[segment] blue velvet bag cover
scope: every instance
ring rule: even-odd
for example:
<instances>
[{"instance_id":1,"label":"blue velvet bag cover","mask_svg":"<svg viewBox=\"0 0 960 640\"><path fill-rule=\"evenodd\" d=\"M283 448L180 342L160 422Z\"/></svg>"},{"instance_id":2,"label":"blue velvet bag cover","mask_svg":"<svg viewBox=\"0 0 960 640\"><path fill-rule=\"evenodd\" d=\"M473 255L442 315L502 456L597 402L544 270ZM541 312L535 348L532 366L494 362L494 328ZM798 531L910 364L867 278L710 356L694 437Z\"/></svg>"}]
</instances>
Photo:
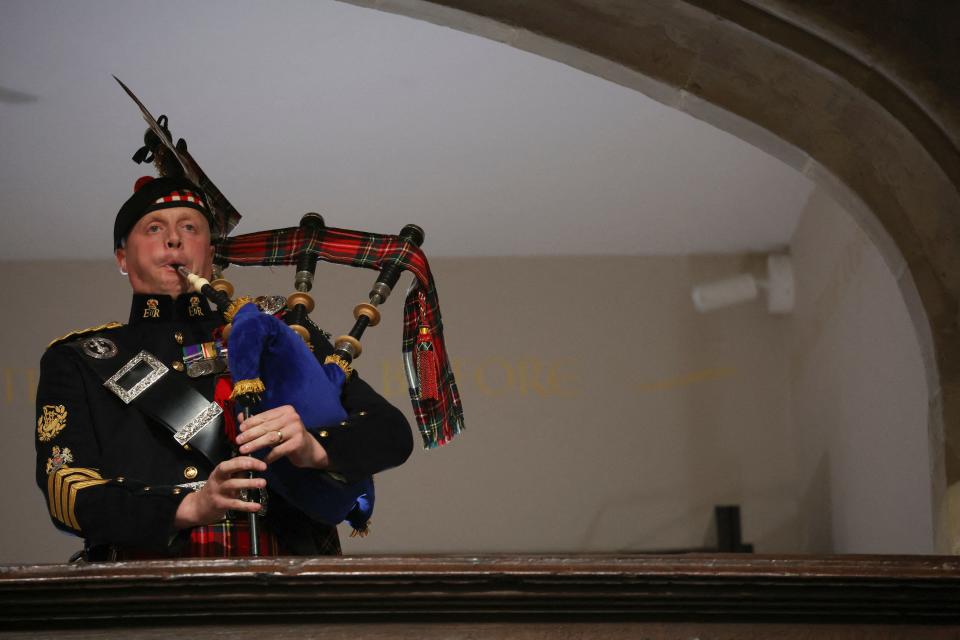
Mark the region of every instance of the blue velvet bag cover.
<instances>
[{"instance_id":1,"label":"blue velvet bag cover","mask_svg":"<svg viewBox=\"0 0 960 640\"><path fill-rule=\"evenodd\" d=\"M248 303L236 311L229 336L228 363L234 383L259 379L264 387L259 404L250 408L255 414L288 404L294 407L309 432L316 433L325 427L338 424L348 418L339 398L345 379L344 370L333 364L321 364L302 339L282 321L271 315L261 312L255 304ZM353 483L342 482L323 470L296 467L285 457L270 464L264 475L270 488L313 519L333 526L346 520L358 531L364 531L373 509L374 493L372 477ZM252 454L261 459L270 452L262 450Z\"/></svg>"}]
</instances>

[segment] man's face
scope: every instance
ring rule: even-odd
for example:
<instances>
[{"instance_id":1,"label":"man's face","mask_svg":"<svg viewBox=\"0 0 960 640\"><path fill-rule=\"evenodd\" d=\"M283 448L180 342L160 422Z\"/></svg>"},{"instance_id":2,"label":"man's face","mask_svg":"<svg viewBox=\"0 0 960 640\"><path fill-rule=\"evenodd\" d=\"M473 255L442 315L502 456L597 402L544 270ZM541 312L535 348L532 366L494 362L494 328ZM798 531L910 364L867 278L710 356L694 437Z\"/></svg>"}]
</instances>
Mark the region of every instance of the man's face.
<instances>
[{"instance_id":1,"label":"man's face","mask_svg":"<svg viewBox=\"0 0 960 640\"><path fill-rule=\"evenodd\" d=\"M115 258L120 269L127 273L134 292L139 293L166 294L174 297L190 291L189 283L175 270L174 265L183 265L191 271L207 279L211 278L214 249L211 242L209 225L204 216L196 209L185 207L175 207L150 212L139 220L127 236L124 247L116 250Z\"/></svg>"}]
</instances>

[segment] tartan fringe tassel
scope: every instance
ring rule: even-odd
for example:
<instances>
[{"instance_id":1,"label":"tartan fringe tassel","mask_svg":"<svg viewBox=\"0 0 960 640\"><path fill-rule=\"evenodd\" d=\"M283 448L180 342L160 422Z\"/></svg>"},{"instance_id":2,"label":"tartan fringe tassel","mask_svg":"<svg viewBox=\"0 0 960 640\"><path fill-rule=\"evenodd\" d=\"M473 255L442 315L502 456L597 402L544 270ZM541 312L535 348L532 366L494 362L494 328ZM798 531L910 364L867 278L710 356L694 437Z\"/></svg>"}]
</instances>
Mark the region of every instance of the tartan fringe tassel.
<instances>
[{"instance_id":1,"label":"tartan fringe tassel","mask_svg":"<svg viewBox=\"0 0 960 640\"><path fill-rule=\"evenodd\" d=\"M417 370L420 387L420 400L439 400L439 365L437 361L433 343L429 329L422 326L418 335L416 352L417 358Z\"/></svg>"}]
</instances>

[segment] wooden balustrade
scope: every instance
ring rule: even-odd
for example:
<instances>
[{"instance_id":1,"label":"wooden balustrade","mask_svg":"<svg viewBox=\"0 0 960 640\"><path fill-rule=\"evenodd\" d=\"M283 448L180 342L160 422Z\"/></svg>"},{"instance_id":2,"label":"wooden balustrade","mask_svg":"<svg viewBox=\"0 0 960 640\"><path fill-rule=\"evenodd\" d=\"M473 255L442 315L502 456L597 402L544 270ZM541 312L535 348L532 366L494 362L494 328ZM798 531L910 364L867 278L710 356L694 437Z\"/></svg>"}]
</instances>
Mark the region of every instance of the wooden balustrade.
<instances>
[{"instance_id":1,"label":"wooden balustrade","mask_svg":"<svg viewBox=\"0 0 960 640\"><path fill-rule=\"evenodd\" d=\"M830 630L832 637L956 638L960 632L960 558L903 556L763 556L734 554L691 555L435 556L194 560L0 567L0 637L104 637L167 637L203 631L204 637L305 637L322 632L323 637L549 637L561 627L567 637L673 637L768 637L812 637L810 633Z\"/></svg>"}]
</instances>

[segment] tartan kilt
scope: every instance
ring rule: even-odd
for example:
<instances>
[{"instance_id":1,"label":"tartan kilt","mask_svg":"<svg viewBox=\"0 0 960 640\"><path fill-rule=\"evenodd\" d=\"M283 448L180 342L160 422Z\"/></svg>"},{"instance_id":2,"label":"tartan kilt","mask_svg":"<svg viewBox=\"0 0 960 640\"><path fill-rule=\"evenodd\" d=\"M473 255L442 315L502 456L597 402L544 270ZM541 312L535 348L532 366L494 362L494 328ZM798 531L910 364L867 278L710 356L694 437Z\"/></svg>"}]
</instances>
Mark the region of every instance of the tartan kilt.
<instances>
[{"instance_id":1,"label":"tartan kilt","mask_svg":"<svg viewBox=\"0 0 960 640\"><path fill-rule=\"evenodd\" d=\"M163 554L124 549L114 549L113 560L124 561L181 558L226 558L249 557L251 553L251 538L248 520L244 518L228 519L217 523L190 528L188 542L175 555ZM269 531L263 519L258 522L259 552L261 557L293 555L279 543L276 535ZM318 542L317 555L341 555L341 549L336 527L330 527L326 535Z\"/></svg>"}]
</instances>

